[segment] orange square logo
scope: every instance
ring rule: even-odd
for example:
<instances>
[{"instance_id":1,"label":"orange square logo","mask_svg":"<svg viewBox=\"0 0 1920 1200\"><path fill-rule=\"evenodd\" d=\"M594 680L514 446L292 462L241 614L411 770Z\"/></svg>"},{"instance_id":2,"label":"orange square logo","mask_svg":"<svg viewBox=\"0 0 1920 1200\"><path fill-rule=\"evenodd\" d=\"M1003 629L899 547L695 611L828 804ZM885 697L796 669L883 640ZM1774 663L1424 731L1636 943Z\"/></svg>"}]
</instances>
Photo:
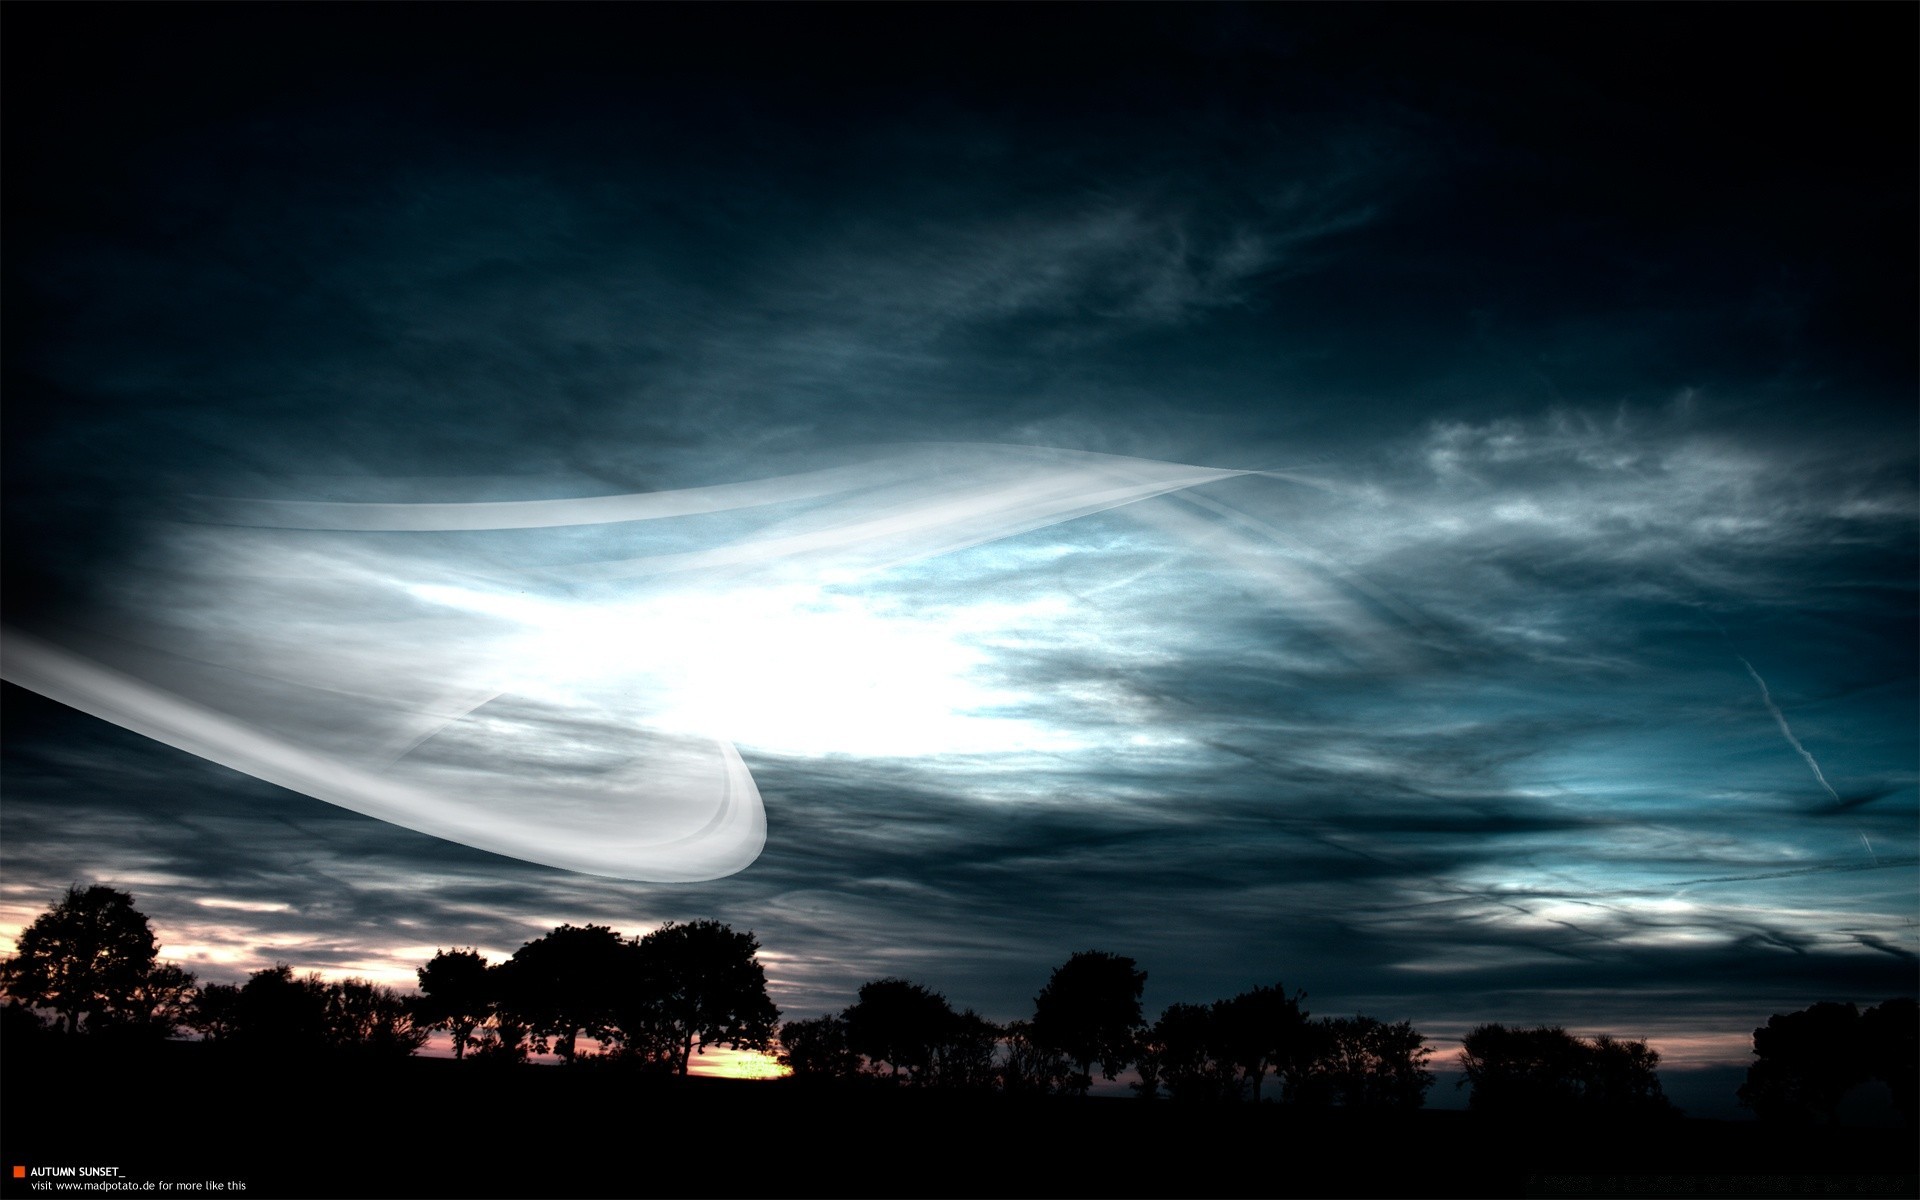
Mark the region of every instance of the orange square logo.
<instances>
[{"instance_id":1,"label":"orange square logo","mask_svg":"<svg viewBox=\"0 0 1920 1200\"><path fill-rule=\"evenodd\" d=\"M12 1169L12 1178L25 1178L26 1174L26 1168L22 1165L15 1165Z\"/></svg>"}]
</instances>

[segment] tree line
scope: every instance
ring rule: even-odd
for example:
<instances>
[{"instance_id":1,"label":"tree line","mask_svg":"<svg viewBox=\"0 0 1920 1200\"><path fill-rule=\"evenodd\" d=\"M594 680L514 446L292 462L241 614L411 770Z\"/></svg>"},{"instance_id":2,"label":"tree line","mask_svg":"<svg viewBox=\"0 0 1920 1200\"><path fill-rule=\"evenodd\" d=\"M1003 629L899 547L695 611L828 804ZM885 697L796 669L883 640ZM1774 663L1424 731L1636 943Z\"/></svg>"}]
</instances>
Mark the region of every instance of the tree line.
<instances>
[{"instance_id":1,"label":"tree line","mask_svg":"<svg viewBox=\"0 0 1920 1200\"><path fill-rule=\"evenodd\" d=\"M1096 1071L1110 1082L1131 1068L1139 1098L1208 1103L1279 1101L1297 1106L1418 1109L1434 1082L1430 1041L1407 1021L1389 1023L1366 1015L1312 1018L1302 993L1274 983L1205 1004L1171 1003L1149 1024L1141 1008L1147 974L1129 957L1089 949L1052 970L1027 1017L999 1024L918 983L894 977L871 981L840 1011L779 1024L753 935L714 920L668 923L640 937L625 937L606 926L563 924L496 963L473 949L441 950L415 972L419 989L410 995L358 978L330 982L281 964L253 972L242 984L207 983L158 957L159 943L130 895L104 886L76 887L22 931L16 954L0 965L8 1042L46 1030L93 1039L163 1039L185 1030L211 1046L259 1055L400 1058L417 1052L435 1029L447 1032L455 1059L512 1064L538 1054L685 1076L694 1057L715 1046L772 1053L799 1084L829 1082L1034 1094L1086 1094ZM1773 1017L1753 1034L1754 1062L1739 1100L1766 1120L1830 1121L1848 1091L1879 1082L1908 1119L1916 1117L1916 1008L1911 997L1865 1009L1829 1003ZM1578 1037L1561 1028L1482 1024L1464 1035L1459 1060L1472 1109L1496 1112L1671 1116L1657 1073L1659 1055L1643 1041Z\"/></svg>"},{"instance_id":2,"label":"tree line","mask_svg":"<svg viewBox=\"0 0 1920 1200\"><path fill-rule=\"evenodd\" d=\"M10 1033L39 1027L43 1010L64 1034L120 1039L172 1037L185 1029L216 1048L261 1056L405 1057L419 1050L434 1029L448 1030L455 1056L513 1063L550 1052L570 1064L589 1056L685 1075L692 1057L715 1045L765 1051L770 1047L779 1013L769 998L754 936L715 921L669 922L640 938L627 938L602 925L562 925L494 964L472 949L442 950L416 971L419 990L411 995L360 978L329 982L281 964L255 971L242 984L199 983L192 974L158 959L158 940L128 894L98 885L75 888L22 932L16 954L0 966ZM600 1043L597 1056L581 1050L582 1038Z\"/></svg>"},{"instance_id":3,"label":"tree line","mask_svg":"<svg viewBox=\"0 0 1920 1200\"><path fill-rule=\"evenodd\" d=\"M1170 1004L1151 1025L1143 1019L1141 1002L1146 976L1131 957L1085 950L1055 969L1034 1000L1032 1016L997 1026L970 1009L956 1011L942 994L894 977L862 985L855 1003L840 1012L787 1023L780 1030L780 1061L800 1080L847 1079L873 1074L904 1085L1034 1093L1086 1093L1096 1071L1110 1082L1131 1066L1138 1078L1128 1086L1141 1099L1218 1102L1272 1098L1293 1103L1358 1107L1419 1107L1435 1077L1425 1066L1433 1051L1409 1022L1389 1024L1367 1016L1310 1019L1301 993L1266 985L1208 1004Z\"/></svg>"},{"instance_id":4,"label":"tree line","mask_svg":"<svg viewBox=\"0 0 1920 1200\"><path fill-rule=\"evenodd\" d=\"M600 1043L599 1056L685 1076L693 1056L715 1046L764 1052L770 1048L779 1014L768 995L756 937L711 919L681 924L670 922L643 936L629 939L602 925L563 925L528 943L502 963L490 964L475 949L441 951L417 971L419 991L415 1012L426 1028L449 1031L455 1057L521 1062L531 1053L553 1053L569 1065L583 1060L582 1038Z\"/></svg>"}]
</instances>

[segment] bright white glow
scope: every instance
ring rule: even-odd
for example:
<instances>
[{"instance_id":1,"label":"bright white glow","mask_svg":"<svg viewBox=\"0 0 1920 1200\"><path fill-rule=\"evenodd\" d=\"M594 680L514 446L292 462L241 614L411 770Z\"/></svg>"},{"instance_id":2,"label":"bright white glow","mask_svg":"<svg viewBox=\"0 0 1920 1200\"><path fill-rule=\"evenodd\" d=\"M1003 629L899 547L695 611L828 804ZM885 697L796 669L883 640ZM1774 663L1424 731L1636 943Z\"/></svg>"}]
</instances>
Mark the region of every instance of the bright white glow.
<instances>
[{"instance_id":1,"label":"bright white glow","mask_svg":"<svg viewBox=\"0 0 1920 1200\"><path fill-rule=\"evenodd\" d=\"M215 897L200 897L194 902L201 907L259 913L273 913L294 911L288 903L241 900Z\"/></svg>"},{"instance_id":2,"label":"bright white glow","mask_svg":"<svg viewBox=\"0 0 1920 1200\"><path fill-rule=\"evenodd\" d=\"M570 870L667 883L716 879L746 867L762 849L767 826L757 786L736 746L792 755L922 756L1072 750L1082 743L1026 715L1100 684L1070 680L1044 698L1005 690L1004 659L1044 629L1055 643L1074 640L1070 607L1057 599L994 600L911 574L931 560L1246 473L1097 454L979 445L924 448L844 469L693 490L555 501L409 505L263 501L215 502L159 562L129 561L126 610L112 630L9 638L6 679L147 736L292 790L436 836ZM1222 537L1189 521L1181 526L1239 563L1260 564L1244 532ZM1277 594L1305 596L1288 569L1261 570Z\"/></svg>"},{"instance_id":3,"label":"bright white glow","mask_svg":"<svg viewBox=\"0 0 1920 1200\"><path fill-rule=\"evenodd\" d=\"M726 738L742 746L790 755L906 756L1075 749L1077 741L1029 720L991 715L994 710L1021 704L1026 697L984 685L976 676L987 660L976 640L1011 639L1037 622L1058 620L1066 608L1058 601L1009 604L980 603L932 615L889 612L874 598L828 592L820 587L793 584L739 591L686 591L629 602L587 603L534 599L442 585L413 586L411 595L453 608L506 618L523 626L503 655L525 671L512 685L521 694L565 705L602 686L624 687L655 730Z\"/></svg>"}]
</instances>

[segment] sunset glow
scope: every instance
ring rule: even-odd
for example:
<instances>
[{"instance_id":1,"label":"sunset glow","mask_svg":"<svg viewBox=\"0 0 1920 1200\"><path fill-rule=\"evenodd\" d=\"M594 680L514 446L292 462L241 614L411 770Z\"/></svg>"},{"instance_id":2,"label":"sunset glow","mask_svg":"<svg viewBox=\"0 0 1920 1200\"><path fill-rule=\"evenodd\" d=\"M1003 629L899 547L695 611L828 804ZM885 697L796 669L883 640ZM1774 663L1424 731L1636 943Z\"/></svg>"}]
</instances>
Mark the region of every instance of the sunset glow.
<instances>
[{"instance_id":1,"label":"sunset glow","mask_svg":"<svg viewBox=\"0 0 1920 1200\"><path fill-rule=\"evenodd\" d=\"M791 1073L779 1064L773 1056L759 1052L734 1050L723 1047L716 1047L694 1057L689 1065L689 1074L703 1077L748 1080L770 1080L787 1076Z\"/></svg>"}]
</instances>

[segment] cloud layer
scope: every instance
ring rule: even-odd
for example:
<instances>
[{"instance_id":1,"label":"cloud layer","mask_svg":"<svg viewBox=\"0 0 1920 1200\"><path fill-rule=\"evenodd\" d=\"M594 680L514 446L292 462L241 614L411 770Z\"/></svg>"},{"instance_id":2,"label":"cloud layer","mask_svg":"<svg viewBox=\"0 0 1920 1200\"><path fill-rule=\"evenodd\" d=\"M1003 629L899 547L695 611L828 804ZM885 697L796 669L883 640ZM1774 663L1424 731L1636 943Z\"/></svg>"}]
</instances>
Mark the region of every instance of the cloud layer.
<instances>
[{"instance_id":1,"label":"cloud layer","mask_svg":"<svg viewBox=\"0 0 1920 1200\"><path fill-rule=\"evenodd\" d=\"M261 728L537 821L539 800L615 786L638 737L724 736L765 801L765 852L728 878L660 886L589 877L403 830L221 768L9 688L1 926L17 926L78 879L129 887L174 952L215 977L275 961L398 980L441 945L506 953L559 922L721 918L760 934L781 1007L800 1016L844 1005L863 980L901 973L1000 1018L1024 1013L1050 966L1089 946L1137 956L1152 1007L1284 980L1321 1012L1364 1010L1445 1036L1492 1018L1728 1047L1772 1011L1911 991L1916 943L1916 497L1912 182L1903 113L1905 10L1619 10L1575 23L1535 10L1352 13L1229 7L985 15L985 10L765 13L751 30L687 10L587 10L533 27L502 6L449 31L339 8L127 20L84 38L55 11L9 22L33 105L10 105L6 524L8 623ZM1033 494L1025 508L992 498L1099 454L1197 470ZM608 668L652 632L647 685ZM902 446L972 444L931 460Z\"/></svg>"}]
</instances>

